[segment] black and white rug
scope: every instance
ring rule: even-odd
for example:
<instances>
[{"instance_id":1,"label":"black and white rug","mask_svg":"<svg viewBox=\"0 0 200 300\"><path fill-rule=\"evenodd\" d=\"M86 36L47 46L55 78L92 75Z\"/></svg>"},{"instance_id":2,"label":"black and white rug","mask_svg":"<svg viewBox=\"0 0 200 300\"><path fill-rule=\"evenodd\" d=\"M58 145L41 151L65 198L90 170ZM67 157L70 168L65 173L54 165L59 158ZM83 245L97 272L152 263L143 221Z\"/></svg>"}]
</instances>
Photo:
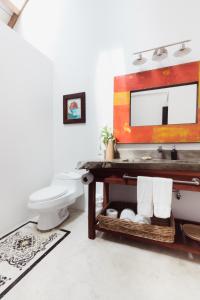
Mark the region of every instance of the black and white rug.
<instances>
[{"instance_id":1,"label":"black and white rug","mask_svg":"<svg viewBox=\"0 0 200 300\"><path fill-rule=\"evenodd\" d=\"M48 232L39 232L36 228L36 223L30 221L13 231L6 235L0 239L0 299L35 266L39 262L54 248L71 232L63 229L55 229Z\"/></svg>"}]
</instances>

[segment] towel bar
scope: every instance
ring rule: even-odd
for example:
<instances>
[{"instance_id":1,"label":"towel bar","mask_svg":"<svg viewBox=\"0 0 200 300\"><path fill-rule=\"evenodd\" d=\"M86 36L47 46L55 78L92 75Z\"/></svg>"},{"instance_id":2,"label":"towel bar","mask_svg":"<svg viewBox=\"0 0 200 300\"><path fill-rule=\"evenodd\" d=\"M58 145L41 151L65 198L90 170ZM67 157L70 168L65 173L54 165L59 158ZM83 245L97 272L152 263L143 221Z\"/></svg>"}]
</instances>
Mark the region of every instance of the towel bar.
<instances>
[{"instance_id":1,"label":"towel bar","mask_svg":"<svg viewBox=\"0 0 200 300\"><path fill-rule=\"evenodd\" d=\"M191 179L193 180L189 181L173 180L174 183L182 184L191 185L199 186L200 184L200 179L198 178L193 178ZM123 179L135 179L136 181L137 177L135 177L129 176L125 174L123 175Z\"/></svg>"}]
</instances>

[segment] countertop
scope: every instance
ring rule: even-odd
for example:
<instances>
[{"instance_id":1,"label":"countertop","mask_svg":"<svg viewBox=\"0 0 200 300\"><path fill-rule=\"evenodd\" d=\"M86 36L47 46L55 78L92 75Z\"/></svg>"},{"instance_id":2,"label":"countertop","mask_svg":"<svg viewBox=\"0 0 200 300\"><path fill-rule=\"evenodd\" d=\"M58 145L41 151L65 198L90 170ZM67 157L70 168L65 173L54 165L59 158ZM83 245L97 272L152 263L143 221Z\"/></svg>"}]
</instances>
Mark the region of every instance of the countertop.
<instances>
[{"instance_id":1,"label":"countertop","mask_svg":"<svg viewBox=\"0 0 200 300\"><path fill-rule=\"evenodd\" d=\"M77 166L78 169L85 169L89 170L93 169L108 168L120 169L121 168L127 169L160 170L166 170L189 171L193 171L200 172L200 160L179 160L157 159L153 159L149 160L137 159L130 160L122 159L114 159L110 161L100 160L102 161L91 161L79 162Z\"/></svg>"}]
</instances>

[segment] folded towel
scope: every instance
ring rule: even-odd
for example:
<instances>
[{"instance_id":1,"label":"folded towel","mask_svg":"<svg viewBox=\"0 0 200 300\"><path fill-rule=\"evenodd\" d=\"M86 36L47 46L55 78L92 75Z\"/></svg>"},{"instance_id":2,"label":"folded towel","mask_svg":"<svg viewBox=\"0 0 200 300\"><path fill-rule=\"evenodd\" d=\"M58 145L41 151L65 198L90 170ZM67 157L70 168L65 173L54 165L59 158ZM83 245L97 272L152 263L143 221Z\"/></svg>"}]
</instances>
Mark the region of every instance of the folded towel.
<instances>
[{"instance_id":1,"label":"folded towel","mask_svg":"<svg viewBox=\"0 0 200 300\"><path fill-rule=\"evenodd\" d=\"M138 176L137 179L137 210L138 214L147 217L152 217L153 215L153 178L149 177Z\"/></svg>"},{"instance_id":2,"label":"folded towel","mask_svg":"<svg viewBox=\"0 0 200 300\"><path fill-rule=\"evenodd\" d=\"M171 214L171 210L172 194L173 181L172 179L162 178L155 178L157 177L153 178L153 199L154 211L154 215L158 218L169 218Z\"/></svg>"}]
</instances>

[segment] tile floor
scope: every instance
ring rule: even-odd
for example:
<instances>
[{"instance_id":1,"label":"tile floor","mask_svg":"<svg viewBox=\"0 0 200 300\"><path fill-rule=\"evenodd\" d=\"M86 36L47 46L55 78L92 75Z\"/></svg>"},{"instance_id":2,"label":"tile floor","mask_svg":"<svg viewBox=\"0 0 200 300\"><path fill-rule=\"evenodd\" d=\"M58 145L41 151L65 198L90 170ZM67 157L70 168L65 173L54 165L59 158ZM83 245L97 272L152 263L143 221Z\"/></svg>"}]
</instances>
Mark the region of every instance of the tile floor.
<instances>
[{"instance_id":1,"label":"tile floor","mask_svg":"<svg viewBox=\"0 0 200 300\"><path fill-rule=\"evenodd\" d=\"M62 227L72 231L70 235L50 253L13 288L5 295L3 299L8 300L104 300L166 300L180 300L195 300L200 299L200 258L196 258L192 261L188 259L186 255L174 254L167 250L161 251L157 248L137 244L123 240L116 240L109 236L98 237L94 241L87 239L87 214L72 210L70 218Z\"/></svg>"}]
</instances>

